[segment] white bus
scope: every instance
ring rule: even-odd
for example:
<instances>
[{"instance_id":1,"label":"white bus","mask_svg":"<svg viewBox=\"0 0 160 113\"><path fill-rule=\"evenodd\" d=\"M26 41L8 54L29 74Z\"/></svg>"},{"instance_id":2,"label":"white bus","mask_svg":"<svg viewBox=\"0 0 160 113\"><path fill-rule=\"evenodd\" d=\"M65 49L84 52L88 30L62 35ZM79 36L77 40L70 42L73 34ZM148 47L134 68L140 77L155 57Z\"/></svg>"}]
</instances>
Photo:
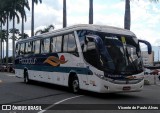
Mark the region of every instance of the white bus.
<instances>
[{"instance_id":1,"label":"white bus","mask_svg":"<svg viewBox=\"0 0 160 113\"><path fill-rule=\"evenodd\" d=\"M76 25L51 32L28 38L17 42L16 45L16 49L15 72L16 76L24 78L24 82L27 83L31 80L38 81L65 86L69 87L75 94L80 89L92 91L101 93L120 92L139 91L143 89L144 80L143 77L137 77L144 74L143 71L143 65L139 43L144 43L147 45L149 55L151 52L151 45L146 41L137 39L134 33L128 30L123 29L114 27L98 25Z\"/></svg>"}]
</instances>

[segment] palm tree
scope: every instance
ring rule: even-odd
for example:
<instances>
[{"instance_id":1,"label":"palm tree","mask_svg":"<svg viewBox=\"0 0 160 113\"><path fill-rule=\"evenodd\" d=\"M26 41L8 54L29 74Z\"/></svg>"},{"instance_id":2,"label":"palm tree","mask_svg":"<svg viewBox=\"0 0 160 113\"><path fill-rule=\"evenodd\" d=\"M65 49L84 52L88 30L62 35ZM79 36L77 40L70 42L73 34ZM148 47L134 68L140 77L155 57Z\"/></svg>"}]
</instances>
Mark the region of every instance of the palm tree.
<instances>
[{"instance_id":1,"label":"palm tree","mask_svg":"<svg viewBox=\"0 0 160 113\"><path fill-rule=\"evenodd\" d=\"M67 26L67 18L66 5L66 0L63 0L63 28Z\"/></svg>"},{"instance_id":2,"label":"palm tree","mask_svg":"<svg viewBox=\"0 0 160 113\"><path fill-rule=\"evenodd\" d=\"M16 16L17 22L18 24L20 20L19 19L18 11L20 13L22 13L22 5L20 4L20 0L13 0L10 7L13 9L10 11L10 19L12 19L13 23L13 28L12 35L13 33L12 40L12 52L13 62L12 60L14 66L15 54L15 31L16 33L15 28L15 18Z\"/></svg>"},{"instance_id":3,"label":"palm tree","mask_svg":"<svg viewBox=\"0 0 160 113\"><path fill-rule=\"evenodd\" d=\"M2 61L4 64L4 42L6 41L7 35L7 31L3 29L1 32L1 37L2 35L1 40L3 45L2 48L2 55L3 53L2 57L3 61Z\"/></svg>"},{"instance_id":4,"label":"palm tree","mask_svg":"<svg viewBox=\"0 0 160 113\"><path fill-rule=\"evenodd\" d=\"M9 23L9 19L8 21L9 17L11 21L12 18L13 22L13 29L15 29L15 18L17 19L17 23L19 23L19 13L23 18L25 17L26 19L26 15L25 12L24 7L29 7L29 6L26 1L28 0L4 0L6 1L2 1L1 3L3 7L1 7L2 11L4 11L6 18L5 17L7 24L7 28L6 28L7 30L7 35L8 33ZM7 36L6 43L6 61L8 65L8 35ZM14 63L14 57L15 55L14 56L15 51L14 53L15 49L14 51L15 47L15 41L14 37L15 33L13 31L13 45L12 43L13 47L13 65Z\"/></svg>"},{"instance_id":5,"label":"palm tree","mask_svg":"<svg viewBox=\"0 0 160 113\"><path fill-rule=\"evenodd\" d=\"M93 0L89 0L89 24L93 24Z\"/></svg>"},{"instance_id":6,"label":"palm tree","mask_svg":"<svg viewBox=\"0 0 160 113\"><path fill-rule=\"evenodd\" d=\"M29 35L25 33L21 34L19 34L19 36L18 40L25 39L29 37Z\"/></svg>"},{"instance_id":7,"label":"palm tree","mask_svg":"<svg viewBox=\"0 0 160 113\"><path fill-rule=\"evenodd\" d=\"M3 40L2 37L3 39L2 34L2 25L4 25L5 21L4 11L2 11L1 7L0 10L0 52L1 50L0 57L0 64L2 60L2 42Z\"/></svg>"},{"instance_id":8,"label":"palm tree","mask_svg":"<svg viewBox=\"0 0 160 113\"><path fill-rule=\"evenodd\" d=\"M6 40L6 64L8 67L8 37L9 36L7 35ZM9 15L7 10L6 15L6 23L7 21L6 26L7 34L10 34L9 33L8 31L9 29Z\"/></svg>"},{"instance_id":9,"label":"palm tree","mask_svg":"<svg viewBox=\"0 0 160 113\"><path fill-rule=\"evenodd\" d=\"M5 20L7 24L6 27L7 33L8 35L9 22L8 17L9 19L9 14L10 10L12 10L9 6L9 5L11 1L12 0L6 0L4 1L5 0L1 1L1 11L3 11L4 15L4 20ZM8 36L7 34L6 41L6 63L8 66Z\"/></svg>"},{"instance_id":10,"label":"palm tree","mask_svg":"<svg viewBox=\"0 0 160 113\"><path fill-rule=\"evenodd\" d=\"M54 26L53 25L49 25L49 26L45 28L42 30L40 30L36 31L35 35L39 34L40 32L40 34L44 33L49 32L54 29Z\"/></svg>"},{"instance_id":11,"label":"palm tree","mask_svg":"<svg viewBox=\"0 0 160 113\"><path fill-rule=\"evenodd\" d=\"M1 47L0 52L1 50L0 57L0 64L2 60L2 25L6 24L5 23L5 14L4 10L3 10L5 6L5 2L3 1L1 1L0 4L0 49Z\"/></svg>"},{"instance_id":12,"label":"palm tree","mask_svg":"<svg viewBox=\"0 0 160 113\"><path fill-rule=\"evenodd\" d=\"M15 17L17 17L17 21L19 22L19 16L17 12L19 11L20 13L20 8L21 6L20 1L22 0L5 0L5 2L3 1L4 4L3 9L4 13L5 12L7 24L7 35L8 33L8 22L9 24L8 19L10 19L8 18L13 19L13 29L15 26ZM8 65L8 38L7 36L6 43L6 53L7 61L6 61ZM13 40L13 45L12 43L13 47L12 46L13 50L13 59L14 57L14 51L15 47L14 49L15 44L14 37ZM14 59L13 62L14 64ZM13 34L14 36L14 33Z\"/></svg>"},{"instance_id":13,"label":"palm tree","mask_svg":"<svg viewBox=\"0 0 160 113\"><path fill-rule=\"evenodd\" d=\"M38 1L41 3L42 3L42 0L36 0L32 0L32 12L31 25L31 36L34 36L34 3L38 4Z\"/></svg>"},{"instance_id":14,"label":"palm tree","mask_svg":"<svg viewBox=\"0 0 160 113\"><path fill-rule=\"evenodd\" d=\"M13 40L12 43L13 48L12 46L13 52L12 51L13 55L13 64L14 66L15 54L15 35L16 31L15 26L15 17L17 19L17 23L19 23L20 19L19 15L21 15L21 17L26 19L26 14L24 8L24 7L28 7L26 8L29 9L28 2L25 0L26 1L22 0L8 0L6 1L10 1L6 9L7 9L6 13L7 11L7 17L8 15L11 21L12 18L13 22L13 28L12 35L13 33L12 39Z\"/></svg>"},{"instance_id":15,"label":"palm tree","mask_svg":"<svg viewBox=\"0 0 160 113\"><path fill-rule=\"evenodd\" d=\"M12 39L17 40L18 40L18 37L16 36L15 35L18 35L20 34L19 29L13 28L15 29L11 28L13 29L9 29L9 33L10 33L14 34L12 33L16 34L11 36L10 39L14 40Z\"/></svg>"}]
</instances>

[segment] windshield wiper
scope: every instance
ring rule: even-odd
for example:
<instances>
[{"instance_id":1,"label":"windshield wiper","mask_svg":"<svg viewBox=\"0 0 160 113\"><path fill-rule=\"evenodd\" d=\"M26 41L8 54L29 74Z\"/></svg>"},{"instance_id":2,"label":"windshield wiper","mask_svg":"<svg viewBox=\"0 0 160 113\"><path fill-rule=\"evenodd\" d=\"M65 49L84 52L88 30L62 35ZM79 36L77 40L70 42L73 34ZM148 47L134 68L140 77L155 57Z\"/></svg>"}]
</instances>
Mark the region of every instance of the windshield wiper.
<instances>
[{"instance_id":1,"label":"windshield wiper","mask_svg":"<svg viewBox=\"0 0 160 113\"><path fill-rule=\"evenodd\" d=\"M127 55L126 55L128 59L128 61L130 61L130 62L135 69L137 73L138 72L138 69L134 61L133 61L133 59L130 54L128 53L128 50L126 49L126 53ZM131 61L130 60L131 60ZM129 64L128 65L129 65Z\"/></svg>"}]
</instances>

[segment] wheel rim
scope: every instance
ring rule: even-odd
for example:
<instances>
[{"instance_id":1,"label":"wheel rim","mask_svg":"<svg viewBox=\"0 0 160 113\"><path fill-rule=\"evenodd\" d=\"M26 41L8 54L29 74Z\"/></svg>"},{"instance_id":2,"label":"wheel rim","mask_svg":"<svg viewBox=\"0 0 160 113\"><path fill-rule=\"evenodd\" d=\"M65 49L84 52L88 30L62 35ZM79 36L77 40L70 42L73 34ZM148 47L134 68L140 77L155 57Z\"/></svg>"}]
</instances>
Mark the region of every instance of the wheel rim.
<instances>
[{"instance_id":1,"label":"wheel rim","mask_svg":"<svg viewBox=\"0 0 160 113\"><path fill-rule=\"evenodd\" d=\"M78 80L74 80L72 85L73 89L73 92L78 92L79 88L79 85Z\"/></svg>"}]
</instances>

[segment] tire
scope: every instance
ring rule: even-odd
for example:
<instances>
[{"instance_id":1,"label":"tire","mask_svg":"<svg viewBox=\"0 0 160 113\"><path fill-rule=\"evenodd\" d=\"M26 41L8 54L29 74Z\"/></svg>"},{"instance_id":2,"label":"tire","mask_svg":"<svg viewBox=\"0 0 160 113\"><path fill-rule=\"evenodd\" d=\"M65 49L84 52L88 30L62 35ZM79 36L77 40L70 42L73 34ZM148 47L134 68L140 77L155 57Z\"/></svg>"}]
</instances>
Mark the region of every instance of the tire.
<instances>
[{"instance_id":1,"label":"tire","mask_svg":"<svg viewBox=\"0 0 160 113\"><path fill-rule=\"evenodd\" d=\"M26 71L24 71L24 83L29 84L30 82L28 75L28 72Z\"/></svg>"},{"instance_id":2,"label":"tire","mask_svg":"<svg viewBox=\"0 0 160 113\"><path fill-rule=\"evenodd\" d=\"M78 77L74 77L71 81L71 86L70 87L72 92L74 93L78 93L80 89L79 88L79 82Z\"/></svg>"}]
</instances>

